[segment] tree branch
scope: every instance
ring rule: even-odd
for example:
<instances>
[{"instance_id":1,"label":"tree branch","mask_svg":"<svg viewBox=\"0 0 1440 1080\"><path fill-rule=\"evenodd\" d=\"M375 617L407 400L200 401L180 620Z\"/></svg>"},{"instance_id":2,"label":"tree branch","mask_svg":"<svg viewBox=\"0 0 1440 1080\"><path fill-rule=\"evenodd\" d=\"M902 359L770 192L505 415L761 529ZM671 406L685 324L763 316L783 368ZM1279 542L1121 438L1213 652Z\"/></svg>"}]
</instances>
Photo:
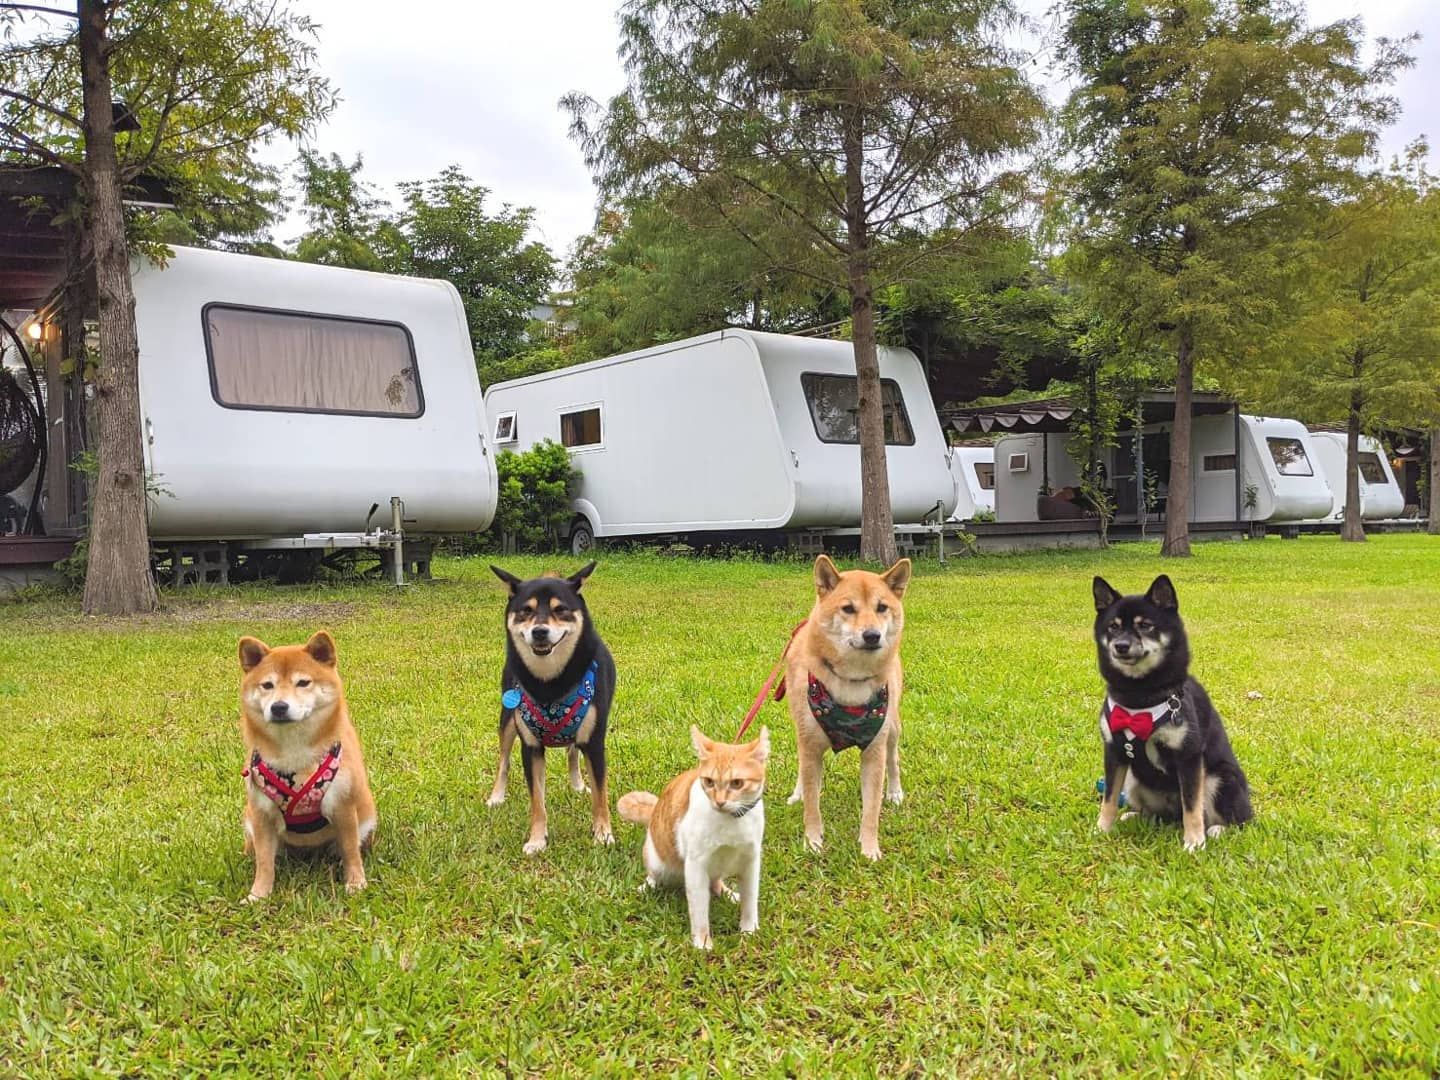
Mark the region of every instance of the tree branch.
<instances>
[{"instance_id":1,"label":"tree branch","mask_svg":"<svg viewBox=\"0 0 1440 1080\"><path fill-rule=\"evenodd\" d=\"M67 111L56 106L47 104L21 92L2 87L0 87L0 96L8 97L41 110L82 130L83 125L81 120Z\"/></svg>"},{"instance_id":2,"label":"tree branch","mask_svg":"<svg viewBox=\"0 0 1440 1080\"><path fill-rule=\"evenodd\" d=\"M78 19L78 12L45 7L33 4L4 2L0 4L0 9L18 11L27 11L65 18Z\"/></svg>"}]
</instances>

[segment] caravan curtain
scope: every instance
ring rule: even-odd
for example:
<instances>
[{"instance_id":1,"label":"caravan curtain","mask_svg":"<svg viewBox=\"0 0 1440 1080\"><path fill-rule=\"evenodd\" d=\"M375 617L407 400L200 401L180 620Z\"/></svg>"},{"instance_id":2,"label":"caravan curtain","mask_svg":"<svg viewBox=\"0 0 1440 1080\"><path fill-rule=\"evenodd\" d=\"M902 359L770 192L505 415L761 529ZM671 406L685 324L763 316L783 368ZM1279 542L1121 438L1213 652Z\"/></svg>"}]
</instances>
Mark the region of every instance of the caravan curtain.
<instances>
[{"instance_id":1,"label":"caravan curtain","mask_svg":"<svg viewBox=\"0 0 1440 1080\"><path fill-rule=\"evenodd\" d=\"M223 405L246 408L388 415L403 417L417 417L424 410L410 335L398 324L211 305L205 313L205 331L215 394Z\"/></svg>"}]
</instances>

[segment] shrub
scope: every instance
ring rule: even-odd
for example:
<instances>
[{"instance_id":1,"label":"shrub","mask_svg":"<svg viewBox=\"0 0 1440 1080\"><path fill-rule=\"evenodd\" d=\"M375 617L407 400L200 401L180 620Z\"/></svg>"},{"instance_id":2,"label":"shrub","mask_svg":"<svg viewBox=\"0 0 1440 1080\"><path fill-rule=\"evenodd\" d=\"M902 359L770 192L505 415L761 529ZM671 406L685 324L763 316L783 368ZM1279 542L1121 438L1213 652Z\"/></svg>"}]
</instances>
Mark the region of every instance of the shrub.
<instances>
[{"instance_id":1,"label":"shrub","mask_svg":"<svg viewBox=\"0 0 1440 1080\"><path fill-rule=\"evenodd\" d=\"M555 549L572 516L571 502L577 489L581 473L573 466L568 450L548 438L523 452L501 451L496 457L498 480L498 501L495 519L490 532L496 546L520 550Z\"/></svg>"}]
</instances>

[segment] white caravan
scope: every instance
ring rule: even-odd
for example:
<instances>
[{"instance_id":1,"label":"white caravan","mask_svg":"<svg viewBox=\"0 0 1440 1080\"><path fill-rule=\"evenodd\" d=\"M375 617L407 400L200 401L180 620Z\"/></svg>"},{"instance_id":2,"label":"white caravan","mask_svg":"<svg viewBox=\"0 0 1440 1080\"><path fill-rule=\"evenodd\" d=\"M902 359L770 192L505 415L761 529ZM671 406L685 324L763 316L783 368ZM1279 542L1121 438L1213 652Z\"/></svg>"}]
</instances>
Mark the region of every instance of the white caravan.
<instances>
[{"instance_id":1,"label":"white caravan","mask_svg":"<svg viewBox=\"0 0 1440 1080\"><path fill-rule=\"evenodd\" d=\"M996 508L995 459L994 447L957 446L952 449L952 469L955 479L956 503L949 520L958 522L971 521L980 513L994 514Z\"/></svg>"},{"instance_id":2,"label":"white caravan","mask_svg":"<svg viewBox=\"0 0 1440 1080\"><path fill-rule=\"evenodd\" d=\"M1358 450L1359 483L1362 520L1396 519L1402 516L1405 506L1404 497L1379 441L1369 436L1361 435ZM1326 477L1333 495L1332 505L1325 516L1334 521L1343 520L1347 488L1346 482L1347 438L1345 433L1317 430L1310 433L1320 467Z\"/></svg>"},{"instance_id":3,"label":"white caravan","mask_svg":"<svg viewBox=\"0 0 1440 1080\"><path fill-rule=\"evenodd\" d=\"M1295 419L1241 415L1241 521L1286 522L1310 519L1324 513L1333 497L1327 480L1317 461L1316 448L1305 425ZM1226 416L1195 417L1192 430L1193 521L1226 521L1235 519L1235 450L1233 420Z\"/></svg>"},{"instance_id":4,"label":"white caravan","mask_svg":"<svg viewBox=\"0 0 1440 1080\"><path fill-rule=\"evenodd\" d=\"M485 394L496 448L522 450L546 438L566 446L582 476L570 533L572 551L584 551L596 537L764 532L859 525L862 506L853 347L847 342L738 330L724 331L493 385ZM954 507L956 492L946 445L919 360L908 349L880 348L879 355L892 512L895 522L913 524L938 511L942 521Z\"/></svg>"},{"instance_id":5,"label":"white caravan","mask_svg":"<svg viewBox=\"0 0 1440 1080\"><path fill-rule=\"evenodd\" d=\"M457 291L447 283L180 247L164 268L140 259L134 271L146 461L159 492L150 500L150 533L157 540L260 540L363 530L390 523L391 498L402 499L405 533L440 534L488 528L496 506L496 477L465 315Z\"/></svg>"},{"instance_id":6,"label":"white caravan","mask_svg":"<svg viewBox=\"0 0 1440 1080\"><path fill-rule=\"evenodd\" d=\"M1204 415L1192 419L1192 522L1224 522L1236 520L1237 494L1241 521L1276 522L1308 520L1325 512L1333 499L1318 460L1307 428L1297 420L1240 415L1240 486L1237 493L1235 422L1233 415ZM1080 485L1079 468L1066 449L1067 435L1028 434L1003 437L995 446L997 520L1004 522L1038 522L1038 498L1046 478L1052 491ZM1134 472L1133 435L1124 434L1121 447L1106 450L1101 460L1111 487L1133 507ZM1155 460L1153 449L1168 448L1170 424L1154 424L1143 429L1146 457Z\"/></svg>"}]
</instances>

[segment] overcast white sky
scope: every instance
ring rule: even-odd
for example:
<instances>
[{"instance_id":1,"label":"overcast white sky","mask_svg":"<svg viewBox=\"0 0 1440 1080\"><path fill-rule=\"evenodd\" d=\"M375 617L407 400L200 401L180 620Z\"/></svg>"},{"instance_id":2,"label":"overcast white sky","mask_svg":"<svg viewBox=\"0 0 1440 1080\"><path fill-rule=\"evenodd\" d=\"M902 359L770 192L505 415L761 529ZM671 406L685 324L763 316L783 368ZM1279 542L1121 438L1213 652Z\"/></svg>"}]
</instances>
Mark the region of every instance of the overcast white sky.
<instances>
[{"instance_id":1,"label":"overcast white sky","mask_svg":"<svg viewBox=\"0 0 1440 1080\"><path fill-rule=\"evenodd\" d=\"M567 91L580 90L602 100L623 87L623 77L616 55L616 3L611 0L532 0L524 5L500 0L415 0L407 6L388 0L295 0L321 24L320 65L343 96L340 105L313 140L316 150L364 156L367 178L388 194L395 181L428 177L453 162L494 192L495 201L535 207L539 238L562 258L573 240L593 224L595 194L577 146L567 136L568 119L557 103ZM1421 133L1440 144L1440 4L1433 0L1309 0L1312 19L1320 22L1362 14L1369 38L1421 32L1416 65L1396 88L1406 113L1386 142L1393 153ZM1044 33L1053 0L1018 0ZM303 226L291 220L276 238L291 241ZM1043 59L1034 70L1038 81L1047 82ZM289 159L289 148L274 147L271 156Z\"/></svg>"}]
</instances>

